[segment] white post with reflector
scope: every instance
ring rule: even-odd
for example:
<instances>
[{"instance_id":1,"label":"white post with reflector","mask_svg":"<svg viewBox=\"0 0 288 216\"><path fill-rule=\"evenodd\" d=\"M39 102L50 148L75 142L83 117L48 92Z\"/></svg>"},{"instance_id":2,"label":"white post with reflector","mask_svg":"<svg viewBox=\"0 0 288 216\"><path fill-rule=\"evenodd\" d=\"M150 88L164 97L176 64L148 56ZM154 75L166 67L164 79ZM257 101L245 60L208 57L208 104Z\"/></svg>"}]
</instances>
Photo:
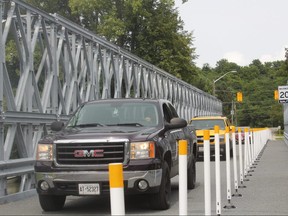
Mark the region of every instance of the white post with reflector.
<instances>
[{"instance_id":1,"label":"white post with reflector","mask_svg":"<svg viewBox=\"0 0 288 216\"><path fill-rule=\"evenodd\" d=\"M238 128L238 139L239 155L239 161L240 177L240 181L241 185L237 186L240 188L246 188L245 184L244 186L244 181L243 166L243 161L242 146L242 142L241 138L242 136L241 132L241 128Z\"/></svg>"},{"instance_id":2,"label":"white post with reflector","mask_svg":"<svg viewBox=\"0 0 288 216\"><path fill-rule=\"evenodd\" d=\"M221 184L220 167L220 143L219 130L219 126L217 125L214 126L215 140L215 173L216 191L216 215L221 215Z\"/></svg>"},{"instance_id":3,"label":"white post with reflector","mask_svg":"<svg viewBox=\"0 0 288 216\"><path fill-rule=\"evenodd\" d=\"M187 146L188 148L187 140L179 140L179 215L187 215Z\"/></svg>"},{"instance_id":4,"label":"white post with reflector","mask_svg":"<svg viewBox=\"0 0 288 216\"><path fill-rule=\"evenodd\" d=\"M256 157L255 146L254 137L255 139L254 134L254 130L252 127L251 132L251 143L252 157L252 166L253 164L254 168L256 168L255 165L256 165L255 160L256 162Z\"/></svg>"},{"instance_id":5,"label":"white post with reflector","mask_svg":"<svg viewBox=\"0 0 288 216\"><path fill-rule=\"evenodd\" d=\"M205 215L211 215L211 185L210 166L210 131L208 130L204 130L204 170L204 190L205 208Z\"/></svg>"},{"instance_id":6,"label":"white post with reflector","mask_svg":"<svg viewBox=\"0 0 288 216\"><path fill-rule=\"evenodd\" d=\"M236 137L235 128L233 125L232 130L232 142L233 158L233 163L234 179L234 185L235 193L231 196L236 197L242 197L242 195L238 193L238 182L237 165L237 156L236 141ZM238 136L238 140L242 138ZM241 144L240 142L239 146ZM238 142L239 144L239 141Z\"/></svg>"},{"instance_id":7,"label":"white post with reflector","mask_svg":"<svg viewBox=\"0 0 288 216\"><path fill-rule=\"evenodd\" d=\"M124 195L124 191L123 172L123 164L121 163L110 163L109 166L109 175L110 195L111 215L125 215L125 210Z\"/></svg>"},{"instance_id":8,"label":"white post with reflector","mask_svg":"<svg viewBox=\"0 0 288 216\"><path fill-rule=\"evenodd\" d=\"M248 147L249 143L249 135L248 128L244 128L244 138L245 136L244 143L244 181L249 181L248 177L246 177L250 175L249 173L248 175L249 167L249 145Z\"/></svg>"},{"instance_id":9,"label":"white post with reflector","mask_svg":"<svg viewBox=\"0 0 288 216\"><path fill-rule=\"evenodd\" d=\"M229 209L236 207L231 203L231 176L230 159L230 129L229 127L225 127L225 144L226 150L225 148L226 154L226 176L227 194L227 198L228 204L223 207Z\"/></svg>"}]
</instances>

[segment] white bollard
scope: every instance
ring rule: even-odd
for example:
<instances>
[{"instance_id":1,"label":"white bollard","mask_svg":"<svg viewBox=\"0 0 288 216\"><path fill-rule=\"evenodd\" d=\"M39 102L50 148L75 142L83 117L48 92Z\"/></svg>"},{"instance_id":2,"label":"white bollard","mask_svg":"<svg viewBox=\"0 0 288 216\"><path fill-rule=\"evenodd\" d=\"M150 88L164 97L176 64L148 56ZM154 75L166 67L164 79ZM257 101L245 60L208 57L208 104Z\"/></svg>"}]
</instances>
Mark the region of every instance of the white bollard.
<instances>
[{"instance_id":1,"label":"white bollard","mask_svg":"<svg viewBox=\"0 0 288 216\"><path fill-rule=\"evenodd\" d=\"M257 168L255 167L256 163L255 165L256 158L255 145L255 144L254 140L255 142L254 138L255 140L254 129L251 129L251 143L252 157L252 162L253 168Z\"/></svg>"},{"instance_id":2,"label":"white bollard","mask_svg":"<svg viewBox=\"0 0 288 216\"><path fill-rule=\"evenodd\" d=\"M254 172L254 168L257 168L254 166L253 151L253 129L250 129L249 134L249 140L248 145L249 143L248 147L249 145L249 155L250 161L249 165L250 169L250 172Z\"/></svg>"},{"instance_id":3,"label":"white bollard","mask_svg":"<svg viewBox=\"0 0 288 216\"><path fill-rule=\"evenodd\" d=\"M250 172L254 172L251 170L252 166L252 157L251 142L251 133L249 129L248 131L248 140L247 145L248 149L247 147L248 153L247 151L248 155L248 159L247 163L248 165L247 164L248 168L248 173Z\"/></svg>"},{"instance_id":4,"label":"white bollard","mask_svg":"<svg viewBox=\"0 0 288 216\"><path fill-rule=\"evenodd\" d=\"M241 133L241 128L238 128L238 139L239 155L239 161L240 177L240 181L241 185L239 185L239 188L247 188L245 187L247 186L243 185L244 181L243 166L243 159L242 148Z\"/></svg>"},{"instance_id":5,"label":"white bollard","mask_svg":"<svg viewBox=\"0 0 288 216\"><path fill-rule=\"evenodd\" d=\"M110 195L111 215L125 215L124 193L123 173L123 167L122 163L113 163L109 164L109 175Z\"/></svg>"},{"instance_id":6,"label":"white bollard","mask_svg":"<svg viewBox=\"0 0 288 216\"><path fill-rule=\"evenodd\" d=\"M211 185L210 166L210 131L208 130L204 130L204 170L204 190L205 208L205 215L211 215Z\"/></svg>"},{"instance_id":7,"label":"white bollard","mask_svg":"<svg viewBox=\"0 0 288 216\"><path fill-rule=\"evenodd\" d=\"M254 143L256 150L256 161L260 162L259 161L259 154L261 149L260 148L259 135L259 131L254 130Z\"/></svg>"},{"instance_id":8,"label":"white bollard","mask_svg":"<svg viewBox=\"0 0 288 216\"><path fill-rule=\"evenodd\" d=\"M225 129L225 135L226 159L226 175L227 193L227 198L228 204L223 207L229 209L236 207L232 204L231 203L231 176L230 159L230 129L231 128L227 127Z\"/></svg>"},{"instance_id":9,"label":"white bollard","mask_svg":"<svg viewBox=\"0 0 288 216\"><path fill-rule=\"evenodd\" d=\"M216 185L216 215L221 215L221 184L220 167L220 144L219 131L219 127L217 124L215 127L214 125L215 141L215 173L216 181L215 179Z\"/></svg>"},{"instance_id":10,"label":"white bollard","mask_svg":"<svg viewBox=\"0 0 288 216\"><path fill-rule=\"evenodd\" d=\"M235 193L231 196L236 197L242 197L242 194L239 194L238 191L238 182L237 161L237 157L236 140L235 127L233 127L232 130L232 142L233 158L233 164L234 180L234 185ZM241 139L240 137L237 139Z\"/></svg>"},{"instance_id":11,"label":"white bollard","mask_svg":"<svg viewBox=\"0 0 288 216\"><path fill-rule=\"evenodd\" d=\"M250 180L246 177L250 174L248 174L249 168L249 151L248 147L249 148L248 144L249 140L249 137L248 128L245 128L244 131L244 138L245 136L244 143L244 181L248 181Z\"/></svg>"},{"instance_id":12,"label":"white bollard","mask_svg":"<svg viewBox=\"0 0 288 216\"><path fill-rule=\"evenodd\" d=\"M179 143L179 215L187 215L187 146L188 148L187 140L180 140Z\"/></svg>"}]
</instances>

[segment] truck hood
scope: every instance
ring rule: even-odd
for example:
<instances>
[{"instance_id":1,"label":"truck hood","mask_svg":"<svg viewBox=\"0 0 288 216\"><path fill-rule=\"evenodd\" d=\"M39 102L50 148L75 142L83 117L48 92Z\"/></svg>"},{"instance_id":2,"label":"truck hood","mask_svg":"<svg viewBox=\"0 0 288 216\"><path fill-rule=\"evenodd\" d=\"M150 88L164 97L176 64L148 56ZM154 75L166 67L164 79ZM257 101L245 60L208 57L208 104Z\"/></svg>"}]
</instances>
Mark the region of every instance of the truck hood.
<instances>
[{"instance_id":1,"label":"truck hood","mask_svg":"<svg viewBox=\"0 0 288 216\"><path fill-rule=\"evenodd\" d=\"M41 140L40 142L49 143L54 142L52 141L67 139L67 140L90 139L111 139L112 135L114 139L126 139L136 141L140 141L147 140L156 135L161 128L157 127L146 127L116 126L102 127L97 127L75 128L66 128L59 132L50 134Z\"/></svg>"}]
</instances>

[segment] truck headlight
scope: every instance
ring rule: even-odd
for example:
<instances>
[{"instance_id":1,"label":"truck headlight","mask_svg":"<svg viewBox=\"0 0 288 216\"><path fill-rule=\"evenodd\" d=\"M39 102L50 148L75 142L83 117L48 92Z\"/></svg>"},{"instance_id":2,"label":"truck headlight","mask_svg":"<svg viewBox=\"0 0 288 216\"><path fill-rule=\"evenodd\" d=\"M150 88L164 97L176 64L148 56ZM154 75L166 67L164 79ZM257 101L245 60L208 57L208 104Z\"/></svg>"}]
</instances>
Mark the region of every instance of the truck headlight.
<instances>
[{"instance_id":1,"label":"truck headlight","mask_svg":"<svg viewBox=\"0 0 288 216\"><path fill-rule=\"evenodd\" d=\"M51 144L38 144L37 149L36 160L45 161L52 161L53 159L53 145Z\"/></svg>"},{"instance_id":2,"label":"truck headlight","mask_svg":"<svg viewBox=\"0 0 288 216\"><path fill-rule=\"evenodd\" d=\"M155 143L153 142L149 142L149 141L147 142L133 142L131 143L130 154L130 158L133 159L142 159L155 158Z\"/></svg>"}]
</instances>

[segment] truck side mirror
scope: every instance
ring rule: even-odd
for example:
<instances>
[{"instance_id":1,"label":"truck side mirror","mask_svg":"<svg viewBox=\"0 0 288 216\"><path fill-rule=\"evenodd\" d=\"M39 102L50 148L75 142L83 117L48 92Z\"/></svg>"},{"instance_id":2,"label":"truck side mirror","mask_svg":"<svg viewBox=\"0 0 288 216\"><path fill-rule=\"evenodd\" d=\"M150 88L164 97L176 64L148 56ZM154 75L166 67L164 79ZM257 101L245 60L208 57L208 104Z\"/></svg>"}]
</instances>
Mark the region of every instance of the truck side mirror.
<instances>
[{"instance_id":1,"label":"truck side mirror","mask_svg":"<svg viewBox=\"0 0 288 216\"><path fill-rule=\"evenodd\" d=\"M169 130L170 129L182 128L187 126L187 121L181 118L172 118L170 122L171 123L166 124L165 127L166 128Z\"/></svg>"},{"instance_id":2,"label":"truck side mirror","mask_svg":"<svg viewBox=\"0 0 288 216\"><path fill-rule=\"evenodd\" d=\"M173 118L172 120L171 118L170 124L175 125L175 127L180 128L186 127L187 125L187 121L181 118Z\"/></svg>"}]
</instances>

